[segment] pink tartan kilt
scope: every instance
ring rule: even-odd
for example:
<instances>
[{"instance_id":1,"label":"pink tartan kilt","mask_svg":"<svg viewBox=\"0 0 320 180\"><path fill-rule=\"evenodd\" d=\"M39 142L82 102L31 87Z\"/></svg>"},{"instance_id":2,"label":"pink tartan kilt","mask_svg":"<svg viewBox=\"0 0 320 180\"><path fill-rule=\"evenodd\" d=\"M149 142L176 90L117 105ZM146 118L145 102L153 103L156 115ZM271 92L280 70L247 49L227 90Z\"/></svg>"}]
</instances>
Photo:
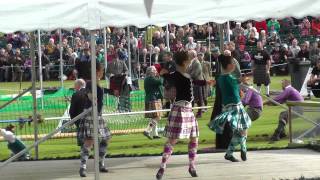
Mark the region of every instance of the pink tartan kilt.
<instances>
[{"instance_id":1,"label":"pink tartan kilt","mask_svg":"<svg viewBox=\"0 0 320 180\"><path fill-rule=\"evenodd\" d=\"M168 89L165 88L164 91L164 99L171 100L173 101L175 99L176 95L176 91L175 87L172 87Z\"/></svg>"},{"instance_id":2,"label":"pink tartan kilt","mask_svg":"<svg viewBox=\"0 0 320 180\"><path fill-rule=\"evenodd\" d=\"M199 132L198 123L196 119L192 110L192 106L190 102L184 101L180 101L174 103L170 113L169 114L168 121L164 131L164 136L168 138L175 139L184 139L194 137L199 137Z\"/></svg>"}]
</instances>

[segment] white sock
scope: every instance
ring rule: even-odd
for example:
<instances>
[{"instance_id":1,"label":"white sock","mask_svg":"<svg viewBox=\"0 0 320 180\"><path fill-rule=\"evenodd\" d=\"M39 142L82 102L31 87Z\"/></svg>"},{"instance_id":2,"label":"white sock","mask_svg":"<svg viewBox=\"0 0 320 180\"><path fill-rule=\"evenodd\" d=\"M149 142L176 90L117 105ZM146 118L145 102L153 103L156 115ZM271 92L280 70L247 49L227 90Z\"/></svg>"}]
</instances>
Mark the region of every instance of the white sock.
<instances>
[{"instance_id":1,"label":"white sock","mask_svg":"<svg viewBox=\"0 0 320 180\"><path fill-rule=\"evenodd\" d=\"M261 86L257 86L257 90L260 94L261 90Z\"/></svg>"},{"instance_id":2,"label":"white sock","mask_svg":"<svg viewBox=\"0 0 320 180\"><path fill-rule=\"evenodd\" d=\"M153 126L152 131L152 136L159 136L158 133L157 124Z\"/></svg>"},{"instance_id":3,"label":"white sock","mask_svg":"<svg viewBox=\"0 0 320 180\"><path fill-rule=\"evenodd\" d=\"M269 95L270 91L269 93L270 89L270 86L268 85L266 86L265 87L266 93L265 91L266 95Z\"/></svg>"}]
</instances>

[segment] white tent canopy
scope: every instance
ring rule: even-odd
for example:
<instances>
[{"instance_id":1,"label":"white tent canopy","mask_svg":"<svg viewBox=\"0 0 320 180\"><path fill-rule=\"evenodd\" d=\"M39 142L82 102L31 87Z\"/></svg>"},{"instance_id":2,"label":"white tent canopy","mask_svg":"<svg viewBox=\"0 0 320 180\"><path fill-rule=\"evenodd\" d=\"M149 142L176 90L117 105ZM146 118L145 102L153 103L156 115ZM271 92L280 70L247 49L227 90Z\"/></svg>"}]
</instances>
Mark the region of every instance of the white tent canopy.
<instances>
[{"instance_id":1,"label":"white tent canopy","mask_svg":"<svg viewBox=\"0 0 320 180\"><path fill-rule=\"evenodd\" d=\"M320 1L292 0L288 1L270 0L190 0L109 0L52 0L48 1L44 0L11 0L9 1L0 1L0 31L6 33L12 32L20 30L25 31L31 31L39 29L44 30L49 30L61 28L66 29L70 29L80 27L90 30L100 29L106 26L124 27L129 25L133 25L139 27L144 27L151 24L160 26L164 26L171 23L179 25L183 25L188 23L203 24L207 22L213 22L222 23L229 20L240 21L244 21L250 19L258 20L272 17L281 18L289 16L301 18L308 15L315 16L320 16ZM150 8L151 14L149 18L146 7Z\"/></svg>"}]
</instances>

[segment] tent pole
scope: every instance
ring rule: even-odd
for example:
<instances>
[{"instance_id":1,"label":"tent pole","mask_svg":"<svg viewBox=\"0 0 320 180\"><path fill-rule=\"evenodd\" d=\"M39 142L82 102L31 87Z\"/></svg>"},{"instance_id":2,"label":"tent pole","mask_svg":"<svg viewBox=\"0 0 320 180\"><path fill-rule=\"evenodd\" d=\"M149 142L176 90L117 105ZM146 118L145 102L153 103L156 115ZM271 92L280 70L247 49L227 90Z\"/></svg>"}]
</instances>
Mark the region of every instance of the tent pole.
<instances>
[{"instance_id":1,"label":"tent pole","mask_svg":"<svg viewBox=\"0 0 320 180\"><path fill-rule=\"evenodd\" d=\"M38 126L37 111L37 107L36 90L36 73L35 56L35 37L34 33L31 33L30 46L30 55L32 63L32 88L33 106L33 115L34 133L34 141L37 142L38 140ZM37 160L39 156L39 152L38 145L36 145L35 148L35 159Z\"/></svg>"},{"instance_id":2,"label":"tent pole","mask_svg":"<svg viewBox=\"0 0 320 180\"><path fill-rule=\"evenodd\" d=\"M95 33L92 29L90 32L90 38L91 58L91 73L92 93L92 117L94 121L93 120L94 136L94 160L95 176L95 180L99 180L100 176L99 171L99 153L98 134L98 124L97 118L98 120L97 100L97 86L96 67L96 52L95 48L96 42L95 37Z\"/></svg>"},{"instance_id":3,"label":"tent pole","mask_svg":"<svg viewBox=\"0 0 320 180\"><path fill-rule=\"evenodd\" d=\"M166 28L166 44L168 52L170 52L170 47L169 34L170 34L169 31L169 26L167 23Z\"/></svg>"},{"instance_id":4,"label":"tent pole","mask_svg":"<svg viewBox=\"0 0 320 180\"><path fill-rule=\"evenodd\" d=\"M107 55L108 55L107 50L107 35L106 28L107 27L103 28L103 32L104 44L104 57L105 71L105 76L106 86L107 84L107 78L106 73L108 64L108 60Z\"/></svg>"},{"instance_id":5,"label":"tent pole","mask_svg":"<svg viewBox=\"0 0 320 180\"><path fill-rule=\"evenodd\" d=\"M212 62L211 51L211 33L209 30L208 35L208 41L209 39L208 46L209 54L209 58L210 66ZM208 30L210 26L210 23L208 23Z\"/></svg>"},{"instance_id":6,"label":"tent pole","mask_svg":"<svg viewBox=\"0 0 320 180\"><path fill-rule=\"evenodd\" d=\"M39 76L40 84L41 100L41 109L45 108L44 107L44 101L43 97L44 93L43 88L43 76L42 69L43 71L42 64L42 58L41 43L41 39L40 30L37 31L38 35L38 52L39 68Z\"/></svg>"},{"instance_id":7,"label":"tent pole","mask_svg":"<svg viewBox=\"0 0 320 180\"><path fill-rule=\"evenodd\" d=\"M223 24L219 24L219 32L220 46L220 52L223 53L224 49L223 50L224 46L224 35L223 28Z\"/></svg>"},{"instance_id":8,"label":"tent pole","mask_svg":"<svg viewBox=\"0 0 320 180\"><path fill-rule=\"evenodd\" d=\"M230 23L231 22L227 21L227 41L230 42Z\"/></svg>"},{"instance_id":9,"label":"tent pole","mask_svg":"<svg viewBox=\"0 0 320 180\"><path fill-rule=\"evenodd\" d=\"M59 48L60 52L60 74L61 88L65 87L64 86L63 73L63 57L62 59L63 54L62 39L62 31L63 30L59 29L59 42L60 50Z\"/></svg>"},{"instance_id":10,"label":"tent pole","mask_svg":"<svg viewBox=\"0 0 320 180\"><path fill-rule=\"evenodd\" d=\"M131 63L131 50L130 45L131 47L130 31L130 27L128 25L127 27L127 40L128 44L127 42L128 46L128 59L129 73L129 77L132 78Z\"/></svg>"}]
</instances>

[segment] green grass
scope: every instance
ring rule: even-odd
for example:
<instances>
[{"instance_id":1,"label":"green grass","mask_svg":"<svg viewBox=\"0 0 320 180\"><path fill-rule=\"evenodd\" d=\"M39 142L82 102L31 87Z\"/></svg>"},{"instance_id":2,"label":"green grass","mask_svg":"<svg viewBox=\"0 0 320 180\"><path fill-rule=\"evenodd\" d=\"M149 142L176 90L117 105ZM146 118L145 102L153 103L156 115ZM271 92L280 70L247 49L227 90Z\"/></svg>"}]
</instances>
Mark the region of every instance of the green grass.
<instances>
[{"instance_id":1,"label":"green grass","mask_svg":"<svg viewBox=\"0 0 320 180\"><path fill-rule=\"evenodd\" d=\"M267 106L265 107L262 115L259 120L255 121L249 131L248 142L248 148L251 149L285 148L288 146L288 138L275 143L269 143L269 139L278 123L278 116L282 109L278 107ZM108 149L108 154L111 156L116 156L121 155L125 156L136 155L148 155L161 154L163 146L165 142L165 138L157 140L148 140L141 134L131 134L129 135L121 135L113 136ZM69 138L65 139L59 139L51 140L40 145L40 158L62 158L79 156L79 148L76 144L75 138ZM211 111L207 111L199 120L200 134L199 143L199 149L213 148L215 139L215 134L206 126L211 116ZM281 87L280 83L282 79L288 77L272 77L271 90L281 91ZM176 153L187 153L187 141L183 140L176 145L174 149ZM9 151L5 147L3 141L0 144L1 149L0 152L0 161L9 157ZM5 87L11 89L16 89L20 85L16 83L0 83L0 87ZM59 82L45 82L45 87L59 86ZM66 87L71 87L73 82L69 81L64 83ZM27 82L22 84L23 87L27 87L31 84ZM161 120L165 123L165 118ZM209 105L214 104L211 101ZM32 142L27 142L25 143L29 144Z\"/></svg>"}]
</instances>

